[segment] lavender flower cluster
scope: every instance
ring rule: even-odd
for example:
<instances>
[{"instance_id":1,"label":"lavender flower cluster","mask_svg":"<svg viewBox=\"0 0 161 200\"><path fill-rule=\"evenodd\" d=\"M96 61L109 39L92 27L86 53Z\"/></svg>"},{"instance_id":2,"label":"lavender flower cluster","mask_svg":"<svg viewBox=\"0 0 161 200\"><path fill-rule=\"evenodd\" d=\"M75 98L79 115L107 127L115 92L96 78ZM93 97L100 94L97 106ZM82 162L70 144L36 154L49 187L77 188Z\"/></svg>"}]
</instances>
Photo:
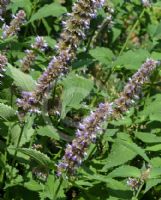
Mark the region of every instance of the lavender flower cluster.
<instances>
[{"instance_id":1,"label":"lavender flower cluster","mask_svg":"<svg viewBox=\"0 0 161 200\"><path fill-rule=\"evenodd\" d=\"M68 174L72 174L74 173L77 166L81 165L83 159L86 154L87 149L91 143L96 141L96 138L97 132L101 130L101 122L105 121L112 113L113 112L112 108L112 104L105 103L101 103L95 112L91 112L90 116L87 117L80 123L78 128L76 132L76 137L72 142L72 144L68 144L66 150L65 149L65 154L63 158L63 162L60 162L57 167L58 169L58 175L59 177L64 169Z\"/></svg>"},{"instance_id":2,"label":"lavender flower cluster","mask_svg":"<svg viewBox=\"0 0 161 200\"><path fill-rule=\"evenodd\" d=\"M28 72L29 72L31 66L35 60L37 55L37 51L45 51L45 50L47 47L48 46L43 37L37 36L35 39L35 43L33 44L31 44L31 49L29 50L30 49L25 50L26 56L21 60L20 61L22 65L21 67L22 71L27 73Z\"/></svg>"},{"instance_id":3,"label":"lavender flower cluster","mask_svg":"<svg viewBox=\"0 0 161 200\"><path fill-rule=\"evenodd\" d=\"M24 22L26 15L24 11L22 10L21 10L15 15L13 15L13 17L12 21L11 21L9 26L5 24L3 25L2 29L3 33L2 38L5 39L14 35L20 30L20 27Z\"/></svg>"},{"instance_id":4,"label":"lavender flower cluster","mask_svg":"<svg viewBox=\"0 0 161 200\"><path fill-rule=\"evenodd\" d=\"M43 97L46 91L49 87L52 82L57 79L57 78L62 76L68 72L68 67L70 63L76 56L76 51L81 41L81 40L85 39L85 31L89 28L90 24L90 20L96 16L97 9L103 6L104 0L79 0L73 5L72 12L67 14L68 18L67 20L62 23L64 27L64 28L59 41L57 45L56 44L57 55L52 58L47 68L38 80L36 90L31 93L26 94L26 96L23 95L21 100L18 100L18 105L22 110L27 111L32 111L37 110L36 108L39 103L41 103Z\"/></svg>"},{"instance_id":5,"label":"lavender flower cluster","mask_svg":"<svg viewBox=\"0 0 161 200\"><path fill-rule=\"evenodd\" d=\"M129 80L123 91L120 95L120 98L119 98L114 101L115 109L115 116L120 114L126 112L130 106L134 104L135 100L138 100L142 90L142 86L148 79L150 75L157 66L158 66L159 62L152 59L147 59L146 61L141 67Z\"/></svg>"},{"instance_id":6,"label":"lavender flower cluster","mask_svg":"<svg viewBox=\"0 0 161 200\"><path fill-rule=\"evenodd\" d=\"M141 88L144 83L146 82L153 71L160 63L156 61L151 59L147 59L146 61L141 67L132 77L126 85L123 91L120 95L120 97L113 102L111 103L101 103L94 113L93 111L87 118L85 118L80 124L76 132L76 137L72 142L72 144L68 144L61 162L58 164L57 169L57 176L61 176L64 171L68 174L66 175L72 174L74 173L77 167L81 164L83 159L86 154L86 151L90 144L96 140L97 132L102 130L101 129L101 123L106 120L110 118L114 118L117 116L122 114L127 111L128 108L132 105L133 105L134 101L138 99L141 92Z\"/></svg>"}]
</instances>

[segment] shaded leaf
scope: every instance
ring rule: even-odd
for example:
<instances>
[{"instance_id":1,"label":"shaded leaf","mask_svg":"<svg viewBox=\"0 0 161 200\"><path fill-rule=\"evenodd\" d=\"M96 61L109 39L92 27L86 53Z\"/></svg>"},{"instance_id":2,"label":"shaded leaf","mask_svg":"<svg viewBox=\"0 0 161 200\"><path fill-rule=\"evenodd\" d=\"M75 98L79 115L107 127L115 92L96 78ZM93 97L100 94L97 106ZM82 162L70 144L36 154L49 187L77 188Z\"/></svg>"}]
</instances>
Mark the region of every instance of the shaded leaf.
<instances>
[{"instance_id":1,"label":"shaded leaf","mask_svg":"<svg viewBox=\"0 0 161 200\"><path fill-rule=\"evenodd\" d=\"M120 142L121 144L122 142L122 146L123 145L135 152L135 153L139 155L143 158L145 158L143 159L149 163L150 163L150 161L148 157L145 152L145 150L140 147L136 144L135 143L123 140L119 140Z\"/></svg>"},{"instance_id":2,"label":"shaded leaf","mask_svg":"<svg viewBox=\"0 0 161 200\"><path fill-rule=\"evenodd\" d=\"M37 130L37 133L38 135L50 137L50 138L58 140L60 139L60 137L56 129L53 127L49 125L47 125L43 127L39 127Z\"/></svg>"},{"instance_id":3,"label":"shaded leaf","mask_svg":"<svg viewBox=\"0 0 161 200\"><path fill-rule=\"evenodd\" d=\"M29 22L33 22L33 21L42 19L43 18L50 16L58 17L64 13L68 12L67 11L66 8L57 3L50 3L52 4L47 4L40 8L31 18Z\"/></svg>"},{"instance_id":4,"label":"shaded leaf","mask_svg":"<svg viewBox=\"0 0 161 200\"><path fill-rule=\"evenodd\" d=\"M34 90L34 89L36 85L35 83L36 83L32 78L31 76L22 72L18 69L13 67L9 64L8 66L8 70L7 75L8 75L13 79L16 86L20 87L20 89L26 91L30 91Z\"/></svg>"},{"instance_id":5,"label":"shaded leaf","mask_svg":"<svg viewBox=\"0 0 161 200\"><path fill-rule=\"evenodd\" d=\"M0 117L6 120L14 116L15 116L16 112L13 108L5 104L1 103L0 104Z\"/></svg>"},{"instance_id":6,"label":"shaded leaf","mask_svg":"<svg viewBox=\"0 0 161 200\"><path fill-rule=\"evenodd\" d=\"M100 171L107 171L109 168L123 164L130 160L131 160L138 154L123 144L121 143L117 140L116 140L112 146L112 148L110 154L109 154L107 159L102 161L106 163L102 170Z\"/></svg>"},{"instance_id":7,"label":"shaded leaf","mask_svg":"<svg viewBox=\"0 0 161 200\"><path fill-rule=\"evenodd\" d=\"M47 155L41 152L34 149L20 148L18 148L18 152L19 151L29 156L35 160L36 161L43 166L47 168L54 168L54 164Z\"/></svg>"},{"instance_id":8,"label":"shaded leaf","mask_svg":"<svg viewBox=\"0 0 161 200\"><path fill-rule=\"evenodd\" d=\"M146 181L146 187L144 191L144 194L147 192L153 187L161 183L161 179L150 179Z\"/></svg>"},{"instance_id":9,"label":"shaded leaf","mask_svg":"<svg viewBox=\"0 0 161 200\"><path fill-rule=\"evenodd\" d=\"M110 178L117 177L140 177L141 173L139 169L135 167L127 165L122 166L115 169L110 173L109 172L108 177L112 177Z\"/></svg>"},{"instance_id":10,"label":"shaded leaf","mask_svg":"<svg viewBox=\"0 0 161 200\"><path fill-rule=\"evenodd\" d=\"M129 50L129 51L123 53L121 56L117 57L117 59L114 63L114 65L118 65L127 68L125 69L130 69L134 70L138 69L141 65L150 55L148 51L143 49L139 49L134 51L133 50Z\"/></svg>"},{"instance_id":11,"label":"shaded leaf","mask_svg":"<svg viewBox=\"0 0 161 200\"><path fill-rule=\"evenodd\" d=\"M96 48L89 51L90 55L96 60L102 63L102 64L106 64L108 65L111 60L112 62L113 56L114 56L112 51L110 49L102 47L96 47Z\"/></svg>"},{"instance_id":12,"label":"shaded leaf","mask_svg":"<svg viewBox=\"0 0 161 200\"><path fill-rule=\"evenodd\" d=\"M77 109L81 107L80 102L89 94L93 87L93 81L84 78L80 76L78 76L74 74L70 74L63 82L64 88L62 95L62 103L61 118L64 118L67 112L73 108Z\"/></svg>"},{"instance_id":13,"label":"shaded leaf","mask_svg":"<svg viewBox=\"0 0 161 200\"><path fill-rule=\"evenodd\" d=\"M158 137L154 134L147 132L148 133L142 132L137 132L135 133L135 137L136 137L142 141L142 142L149 143L160 143L161 141L161 137Z\"/></svg>"}]
</instances>

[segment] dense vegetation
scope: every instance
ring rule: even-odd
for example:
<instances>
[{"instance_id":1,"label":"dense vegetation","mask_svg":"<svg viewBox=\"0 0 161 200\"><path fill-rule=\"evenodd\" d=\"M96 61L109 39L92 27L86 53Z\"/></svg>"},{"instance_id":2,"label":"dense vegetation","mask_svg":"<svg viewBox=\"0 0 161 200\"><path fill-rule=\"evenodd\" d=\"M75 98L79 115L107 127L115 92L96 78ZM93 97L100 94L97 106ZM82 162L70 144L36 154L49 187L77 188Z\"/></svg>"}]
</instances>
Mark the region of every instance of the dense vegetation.
<instances>
[{"instance_id":1,"label":"dense vegetation","mask_svg":"<svg viewBox=\"0 0 161 200\"><path fill-rule=\"evenodd\" d=\"M116 0L53 0L1 0L0 5L0 99L0 200L61 200L65 199L74 200L161 200L161 72L160 68L161 50L161 0L136 0L130 1Z\"/></svg>"}]
</instances>

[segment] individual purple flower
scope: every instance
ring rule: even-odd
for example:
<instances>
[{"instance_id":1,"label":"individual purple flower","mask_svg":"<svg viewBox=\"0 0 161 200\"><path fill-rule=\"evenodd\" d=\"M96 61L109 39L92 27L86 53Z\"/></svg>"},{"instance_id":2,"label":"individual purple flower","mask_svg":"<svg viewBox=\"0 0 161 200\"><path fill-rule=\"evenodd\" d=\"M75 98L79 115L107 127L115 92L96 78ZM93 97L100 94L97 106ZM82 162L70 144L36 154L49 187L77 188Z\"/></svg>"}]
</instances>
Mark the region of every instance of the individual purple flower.
<instances>
[{"instance_id":1,"label":"individual purple flower","mask_svg":"<svg viewBox=\"0 0 161 200\"><path fill-rule=\"evenodd\" d=\"M13 18L9 25L4 24L2 28L3 34L2 38L5 39L14 35L20 30L20 27L24 22L26 15L24 11L22 10L21 10L15 15L13 15Z\"/></svg>"},{"instance_id":2,"label":"individual purple flower","mask_svg":"<svg viewBox=\"0 0 161 200\"><path fill-rule=\"evenodd\" d=\"M35 99L35 103L30 103L28 98L23 99L22 97L22 101L23 103L19 106L22 110L27 111L29 110L25 108L27 108L31 109L37 107L39 103L41 103L44 95L46 91L50 86L52 82L65 75L69 70L69 65L72 60L75 59L76 55L76 51L80 43L85 37L86 30L89 29L91 19L96 16L97 9L101 7L103 5L104 1L100 0L77 0L79 1L75 2L72 8L72 12L68 14L67 15L67 20L62 22L63 26L63 31L60 36L58 43L55 48L57 52L56 55L51 60L48 66L38 80L36 89L32 92L31 96Z\"/></svg>"}]
</instances>

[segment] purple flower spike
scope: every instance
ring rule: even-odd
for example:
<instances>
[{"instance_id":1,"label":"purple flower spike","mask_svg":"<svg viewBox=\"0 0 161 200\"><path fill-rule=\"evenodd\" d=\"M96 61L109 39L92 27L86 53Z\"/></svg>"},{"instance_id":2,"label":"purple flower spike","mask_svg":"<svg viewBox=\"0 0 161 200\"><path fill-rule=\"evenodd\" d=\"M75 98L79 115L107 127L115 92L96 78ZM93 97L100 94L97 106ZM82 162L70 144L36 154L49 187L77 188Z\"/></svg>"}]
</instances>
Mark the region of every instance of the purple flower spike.
<instances>
[{"instance_id":1,"label":"purple flower spike","mask_svg":"<svg viewBox=\"0 0 161 200\"><path fill-rule=\"evenodd\" d=\"M26 99L22 98L23 104L19 105L20 108L24 111L28 111L28 110L38 106L42 101L44 94L54 80L57 80L57 78L61 77L68 73L68 67L70 63L76 56L76 51L81 42L81 41L85 39L86 30L89 28L91 19L96 16L97 9L103 6L104 1L102 0L79 0L73 5L72 9L72 13L66 15L68 19L64 22L63 23L63 31L59 40L58 44L56 44L56 46L57 56L53 57L44 73L40 77L37 82L37 88L33 91L32 95L35 99L35 102L39 102L40 103L34 105L29 102L29 99ZM41 43L40 37L36 40Z\"/></svg>"},{"instance_id":2,"label":"purple flower spike","mask_svg":"<svg viewBox=\"0 0 161 200\"><path fill-rule=\"evenodd\" d=\"M63 170L67 172L67 174L74 173L77 167L81 165L82 161L86 154L87 149L91 143L96 141L96 138L98 129L103 121L103 120L107 119L111 116L112 110L112 105L107 103L102 103L101 106L99 106L95 112L91 112L90 116L84 119L82 123L80 123L76 133L76 137L73 141L71 145L68 145L65 151L65 154L63 158L61 163L67 164L68 167L65 169L59 165L58 169L57 167L58 173L58 174L62 174ZM82 128L83 126L83 130Z\"/></svg>"},{"instance_id":3,"label":"purple flower spike","mask_svg":"<svg viewBox=\"0 0 161 200\"><path fill-rule=\"evenodd\" d=\"M20 29L20 27L24 22L26 15L24 11L22 10L20 10L14 17L13 15L13 20L11 22L9 26L5 24L4 24L2 28L3 32L3 39L8 38L6 37L10 37L16 34Z\"/></svg>"},{"instance_id":4,"label":"purple flower spike","mask_svg":"<svg viewBox=\"0 0 161 200\"><path fill-rule=\"evenodd\" d=\"M67 147L65 151L65 154L62 159L61 163L67 164L67 168L59 167L57 168L57 172L60 176L64 172L66 172L68 176L69 175L74 174L77 168L81 165L82 161L86 155L87 148L88 148L90 144L96 142L97 132L101 131L101 126L102 122L103 122L110 118L116 118L119 114L119 116L126 112L130 106L132 106L134 102L133 99L138 99L139 95L141 92L141 87L149 77L153 71L160 63L151 59L147 59L146 61L141 67L132 77L124 88L123 92L119 95L121 96L113 102L111 103L100 103L98 107L95 112L91 112L89 116L87 117L80 123L78 128L76 132L76 138L73 140L71 145L67 145ZM70 153L70 158L69 156Z\"/></svg>"},{"instance_id":5,"label":"purple flower spike","mask_svg":"<svg viewBox=\"0 0 161 200\"><path fill-rule=\"evenodd\" d=\"M35 43L31 45L31 50L25 50L26 55L21 61L21 70L24 72L28 73L32 64L33 64L36 59L37 55L37 51L45 51L46 47L47 49L47 44L44 39L43 37L37 36L35 39Z\"/></svg>"},{"instance_id":6,"label":"purple flower spike","mask_svg":"<svg viewBox=\"0 0 161 200\"><path fill-rule=\"evenodd\" d=\"M135 101L140 99L141 89L142 85L146 82L151 74L158 65L160 63L152 59L147 59L146 61L141 67L132 77L129 81L124 88L123 92L120 94L120 98L116 99L114 102L116 108L115 109L115 114L119 114L118 115L122 114L122 112L126 112L128 109L133 103Z\"/></svg>"}]
</instances>

